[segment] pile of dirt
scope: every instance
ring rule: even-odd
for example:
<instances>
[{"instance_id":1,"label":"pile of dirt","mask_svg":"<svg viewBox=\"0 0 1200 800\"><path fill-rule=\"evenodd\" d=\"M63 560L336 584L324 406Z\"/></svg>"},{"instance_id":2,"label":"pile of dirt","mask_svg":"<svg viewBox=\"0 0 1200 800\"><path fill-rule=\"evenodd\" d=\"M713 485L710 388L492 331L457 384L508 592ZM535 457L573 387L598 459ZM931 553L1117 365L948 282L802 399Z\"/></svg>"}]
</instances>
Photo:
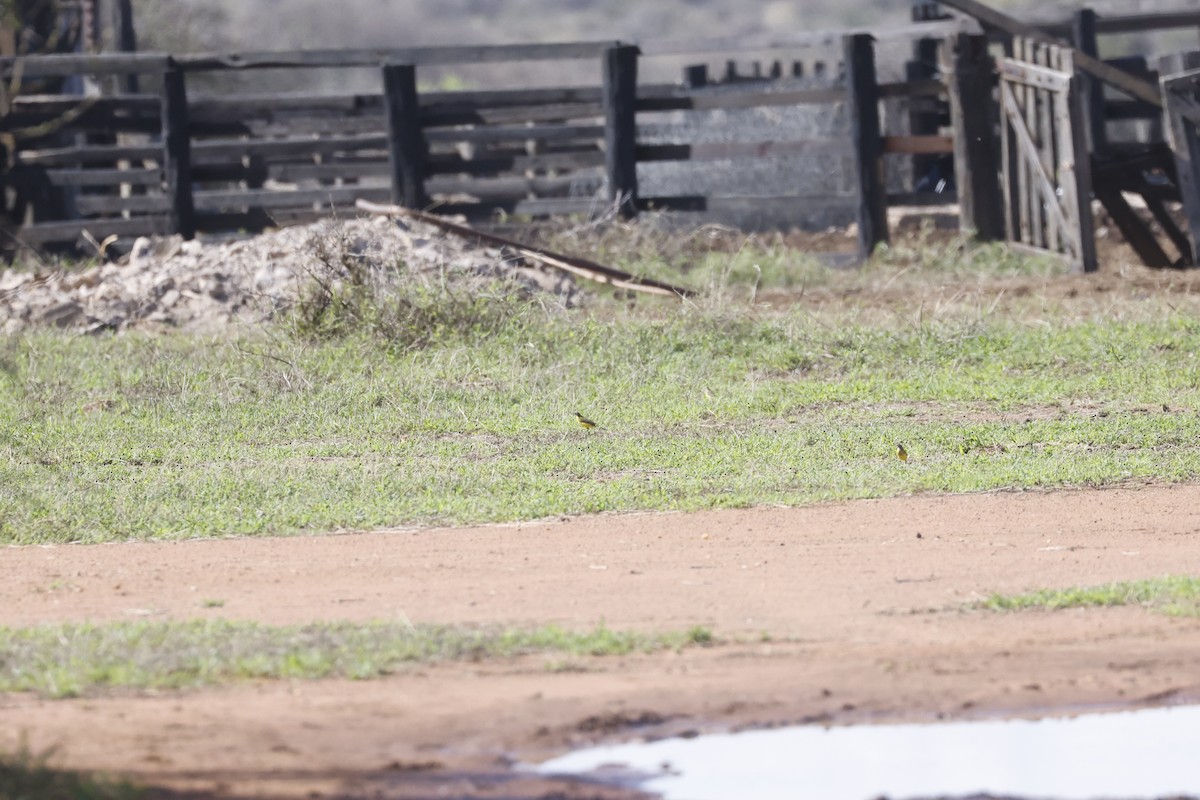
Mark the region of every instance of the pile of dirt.
<instances>
[{"instance_id":1,"label":"pile of dirt","mask_svg":"<svg viewBox=\"0 0 1200 800\"><path fill-rule=\"evenodd\" d=\"M287 312L314 278L335 279L350 258L377 271L469 281L485 278L508 278L518 282L523 292L544 295L571 307L579 302L580 290L571 276L526 264L519 255L504 248L481 246L418 221L398 221L382 218L330 220L272 231L255 236L209 241L182 241L178 236L137 240L131 252L120 260L79 269L43 268L31 271L15 269L0 273L0 331L8 335L32 328L53 327L86 333L137 328L214 332L234 325L257 325Z\"/></svg>"}]
</instances>

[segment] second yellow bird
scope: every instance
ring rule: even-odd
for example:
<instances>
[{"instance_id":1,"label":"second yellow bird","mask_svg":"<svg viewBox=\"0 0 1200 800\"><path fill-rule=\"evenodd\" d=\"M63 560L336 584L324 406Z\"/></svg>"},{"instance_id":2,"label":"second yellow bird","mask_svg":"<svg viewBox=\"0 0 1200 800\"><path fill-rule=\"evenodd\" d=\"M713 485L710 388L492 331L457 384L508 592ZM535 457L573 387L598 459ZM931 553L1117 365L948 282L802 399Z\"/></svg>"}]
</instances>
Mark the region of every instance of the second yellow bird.
<instances>
[{"instance_id":1,"label":"second yellow bird","mask_svg":"<svg viewBox=\"0 0 1200 800\"><path fill-rule=\"evenodd\" d=\"M899 460L903 462L907 462L908 458L908 454L906 450L903 445L898 443L896 446L896 454Z\"/></svg>"}]
</instances>

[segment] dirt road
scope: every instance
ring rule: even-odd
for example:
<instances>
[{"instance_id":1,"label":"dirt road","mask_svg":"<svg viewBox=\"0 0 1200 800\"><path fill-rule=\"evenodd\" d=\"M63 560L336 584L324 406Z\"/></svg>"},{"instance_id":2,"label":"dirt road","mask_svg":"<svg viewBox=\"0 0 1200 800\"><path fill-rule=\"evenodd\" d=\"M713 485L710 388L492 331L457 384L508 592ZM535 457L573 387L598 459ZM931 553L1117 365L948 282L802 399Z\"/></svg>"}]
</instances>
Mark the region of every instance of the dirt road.
<instances>
[{"instance_id":1,"label":"dirt road","mask_svg":"<svg viewBox=\"0 0 1200 800\"><path fill-rule=\"evenodd\" d=\"M1200 485L890 499L806 508L585 517L518 525L375 533L299 539L252 539L0 549L0 624L12 626L69 620L232 618L276 623L404 618L416 623L536 623L662 630L708 625L724 644L662 655L573 660L552 672L544 658L424 667L376 681L266 682L223 689L58 701L0 695L0 748L13 748L23 731L34 749L59 744L64 765L129 772L155 784L234 796L535 797L617 797L620 791L525 778L509 769L513 759L537 759L597 739L805 721L852 722L1029 713L1058 708L1200 701L1200 622L1129 608L998 615L962 609L987 593L1200 572Z\"/></svg>"}]
</instances>

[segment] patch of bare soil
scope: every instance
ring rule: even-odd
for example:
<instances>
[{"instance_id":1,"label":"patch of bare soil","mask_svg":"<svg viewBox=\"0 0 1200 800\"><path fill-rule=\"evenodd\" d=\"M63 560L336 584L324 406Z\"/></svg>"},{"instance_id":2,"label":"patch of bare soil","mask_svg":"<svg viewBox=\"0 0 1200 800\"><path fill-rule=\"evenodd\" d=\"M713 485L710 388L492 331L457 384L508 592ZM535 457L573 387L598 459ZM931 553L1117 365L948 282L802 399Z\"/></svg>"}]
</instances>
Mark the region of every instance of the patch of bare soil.
<instances>
[{"instance_id":1,"label":"patch of bare soil","mask_svg":"<svg viewBox=\"0 0 1200 800\"><path fill-rule=\"evenodd\" d=\"M1167 618L1137 607L997 615L963 608L988 593L1200 572L1200 485L902 498L807 508L584 517L517 525L373 533L298 539L247 539L0 549L0 625L72 620L234 618L276 623L404 618L417 623L544 623L658 630L710 625L724 644L674 653L549 662L546 657L419 667L378 681L262 682L215 689L50 701L22 695L0 696L0 748L14 748L23 734L34 748L59 745L64 765L126 772L154 785L233 797L621 797L627 793L584 783L537 779L511 769L515 760L535 760L590 741L791 723L843 723L1034 714L1046 711L1186 702L1200 700L1200 620Z\"/></svg>"}]
</instances>

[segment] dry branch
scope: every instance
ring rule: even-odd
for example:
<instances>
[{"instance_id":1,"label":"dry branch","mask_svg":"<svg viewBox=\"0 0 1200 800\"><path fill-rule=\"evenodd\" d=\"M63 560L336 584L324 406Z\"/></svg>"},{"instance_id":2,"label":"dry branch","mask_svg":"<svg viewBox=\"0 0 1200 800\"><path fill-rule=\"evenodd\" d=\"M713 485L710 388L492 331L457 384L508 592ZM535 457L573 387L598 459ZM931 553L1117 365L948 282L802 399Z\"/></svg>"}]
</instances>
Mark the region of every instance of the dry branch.
<instances>
[{"instance_id":1,"label":"dry branch","mask_svg":"<svg viewBox=\"0 0 1200 800\"><path fill-rule=\"evenodd\" d=\"M529 246L508 238L474 229L432 214L398 205L382 204L360 199L356 203L356 207L369 213L397 217L406 217L431 224L445 231L467 239L498 246L512 248L525 257L546 265L590 280L624 289L643 293L684 298L695 294L692 290L637 276L586 259Z\"/></svg>"}]
</instances>

